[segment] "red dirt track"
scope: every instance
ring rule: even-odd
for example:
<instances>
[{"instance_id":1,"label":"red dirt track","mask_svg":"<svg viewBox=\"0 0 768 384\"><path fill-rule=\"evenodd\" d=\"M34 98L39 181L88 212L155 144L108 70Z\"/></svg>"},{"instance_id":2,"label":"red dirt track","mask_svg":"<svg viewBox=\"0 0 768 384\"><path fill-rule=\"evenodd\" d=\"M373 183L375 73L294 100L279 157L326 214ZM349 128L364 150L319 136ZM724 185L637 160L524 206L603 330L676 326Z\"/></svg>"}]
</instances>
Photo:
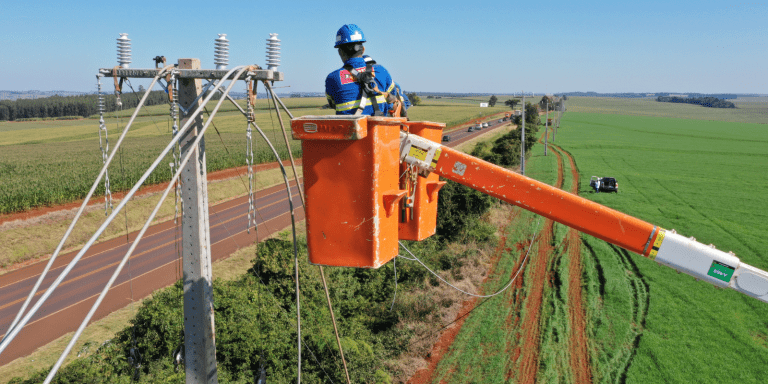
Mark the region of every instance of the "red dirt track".
<instances>
[{"instance_id":1,"label":"red dirt track","mask_svg":"<svg viewBox=\"0 0 768 384\"><path fill-rule=\"evenodd\" d=\"M567 235L567 245L569 261L569 281L568 298L569 318L572 332L569 343L571 366L577 383L586 383L592 381L592 376L587 346L586 323L582 294L581 277L582 273L581 254L581 241L579 232L571 227ZM578 195L578 186L579 174L572 156L558 147L569 159L573 181L570 192Z\"/></svg>"}]
</instances>

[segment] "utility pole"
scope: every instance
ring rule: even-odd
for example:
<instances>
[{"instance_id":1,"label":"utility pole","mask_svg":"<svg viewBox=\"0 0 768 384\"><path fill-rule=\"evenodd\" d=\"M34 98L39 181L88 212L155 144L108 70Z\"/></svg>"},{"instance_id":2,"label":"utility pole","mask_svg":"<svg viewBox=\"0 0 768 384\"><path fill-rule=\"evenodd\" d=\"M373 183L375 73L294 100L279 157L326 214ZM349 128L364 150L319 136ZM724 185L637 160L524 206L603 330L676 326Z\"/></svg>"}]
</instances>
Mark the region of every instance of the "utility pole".
<instances>
[{"instance_id":1,"label":"utility pole","mask_svg":"<svg viewBox=\"0 0 768 384\"><path fill-rule=\"evenodd\" d=\"M525 176L525 114L526 110L525 99L525 94L522 90L522 118L521 141L521 174Z\"/></svg>"},{"instance_id":2,"label":"utility pole","mask_svg":"<svg viewBox=\"0 0 768 384\"><path fill-rule=\"evenodd\" d=\"M547 142L549 126L548 117L548 99L547 97L546 104L546 111L545 130L545 140L544 155L547 156Z\"/></svg>"},{"instance_id":3,"label":"utility pole","mask_svg":"<svg viewBox=\"0 0 768 384\"><path fill-rule=\"evenodd\" d=\"M187 384L218 384L217 375L212 280L211 254L206 169L205 140L202 139L196 148L192 145L203 126L202 114L198 114L190 128L180 138L181 158L191 151L194 153L182 171L181 177L183 186L181 194L183 205L182 232L183 267L185 372ZM202 92L201 79L179 79L179 101L182 111L195 111L198 107L198 96ZM200 70L200 59L179 59L178 69ZM187 122L188 118L184 117L181 122L181 127Z\"/></svg>"}]
</instances>

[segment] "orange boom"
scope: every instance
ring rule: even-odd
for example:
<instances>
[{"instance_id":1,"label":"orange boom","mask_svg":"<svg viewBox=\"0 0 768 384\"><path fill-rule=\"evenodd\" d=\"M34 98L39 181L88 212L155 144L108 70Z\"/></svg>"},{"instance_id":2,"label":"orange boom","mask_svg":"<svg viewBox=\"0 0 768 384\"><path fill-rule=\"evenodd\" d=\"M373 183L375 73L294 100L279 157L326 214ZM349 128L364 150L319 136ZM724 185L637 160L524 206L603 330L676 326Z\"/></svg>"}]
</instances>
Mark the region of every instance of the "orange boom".
<instances>
[{"instance_id":1,"label":"orange boom","mask_svg":"<svg viewBox=\"0 0 768 384\"><path fill-rule=\"evenodd\" d=\"M310 261L316 264L376 268L397 256L397 239L421 240L435 233L437 199L435 195L443 184L434 175L439 175L649 258L720 287L733 289L768 303L768 273L744 263L731 253L726 253L636 218L434 142L441 136L443 124L428 122L407 122L403 119L360 116L306 116L291 121L294 138L303 140L307 227Z\"/></svg>"}]
</instances>

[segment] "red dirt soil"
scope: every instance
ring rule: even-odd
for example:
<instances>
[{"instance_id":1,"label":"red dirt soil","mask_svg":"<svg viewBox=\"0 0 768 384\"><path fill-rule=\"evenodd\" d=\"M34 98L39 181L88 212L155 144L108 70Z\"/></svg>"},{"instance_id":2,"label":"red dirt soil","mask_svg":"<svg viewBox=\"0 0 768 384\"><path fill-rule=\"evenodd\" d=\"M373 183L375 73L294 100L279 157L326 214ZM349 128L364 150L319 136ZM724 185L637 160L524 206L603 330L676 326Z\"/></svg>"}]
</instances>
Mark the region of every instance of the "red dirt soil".
<instances>
[{"instance_id":1,"label":"red dirt soil","mask_svg":"<svg viewBox=\"0 0 768 384\"><path fill-rule=\"evenodd\" d=\"M453 324L442 333L437 341L433 346L429 354L425 359L428 365L424 368L420 369L414 373L406 384L424 384L431 383L437 366L442 358L448 351L460 331L470 312L474 309L478 302L478 298L473 297L464 302L456 317ZM502 234L491 258L489 272L483 281L483 283L492 275L495 270L497 264L506 249L509 252L510 248L505 248L507 229L517 215L518 210L513 210L510 214L506 224L501 228Z\"/></svg>"},{"instance_id":2,"label":"red dirt soil","mask_svg":"<svg viewBox=\"0 0 768 384\"><path fill-rule=\"evenodd\" d=\"M41 216L49 213L63 210L76 209L82 205L83 199L81 199L73 202L55 206L35 208L27 211L9 214L0 214L0 224L18 220L25 220ZM208 182L227 179L247 175L247 166L233 168L209 173L207 177ZM168 183L151 185L140 188L134 196L139 196L161 192L167 187ZM276 162L261 164L255 166L255 172L277 168L279 164ZM88 206L103 204L103 195L101 196L93 196ZM112 194L114 198L120 199L125 196L126 192L116 192ZM283 161L284 166L290 166L290 161ZM295 160L297 165L302 165L300 158Z\"/></svg>"},{"instance_id":3,"label":"red dirt soil","mask_svg":"<svg viewBox=\"0 0 768 384\"><path fill-rule=\"evenodd\" d=\"M571 365L576 383L585 383L592 382L592 376L587 343L585 311L583 305L581 278L582 273L581 254L581 241L579 232L571 227L567 236L567 245L569 260L569 278L568 300L569 316L572 332L570 336L570 349ZM570 192L578 195L578 186L579 174L571 155L563 151L570 163L573 182Z\"/></svg>"}]
</instances>

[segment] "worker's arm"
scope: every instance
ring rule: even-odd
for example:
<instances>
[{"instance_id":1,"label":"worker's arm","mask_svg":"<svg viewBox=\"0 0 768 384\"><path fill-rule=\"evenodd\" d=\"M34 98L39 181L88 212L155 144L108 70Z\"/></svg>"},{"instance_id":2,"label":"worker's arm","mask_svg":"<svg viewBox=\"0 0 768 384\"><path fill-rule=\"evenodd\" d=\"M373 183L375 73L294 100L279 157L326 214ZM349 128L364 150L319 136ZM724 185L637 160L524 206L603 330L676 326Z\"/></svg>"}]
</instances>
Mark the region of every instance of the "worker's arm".
<instances>
[{"instance_id":1,"label":"worker's arm","mask_svg":"<svg viewBox=\"0 0 768 384\"><path fill-rule=\"evenodd\" d=\"M628 215L511 171L417 136L402 132L400 152L402 161L416 166L422 175L433 172L474 189L518 206L656 261L720 287L731 288L768 303L768 273L741 262L735 255L717 250L712 244L708 246Z\"/></svg>"}]
</instances>

